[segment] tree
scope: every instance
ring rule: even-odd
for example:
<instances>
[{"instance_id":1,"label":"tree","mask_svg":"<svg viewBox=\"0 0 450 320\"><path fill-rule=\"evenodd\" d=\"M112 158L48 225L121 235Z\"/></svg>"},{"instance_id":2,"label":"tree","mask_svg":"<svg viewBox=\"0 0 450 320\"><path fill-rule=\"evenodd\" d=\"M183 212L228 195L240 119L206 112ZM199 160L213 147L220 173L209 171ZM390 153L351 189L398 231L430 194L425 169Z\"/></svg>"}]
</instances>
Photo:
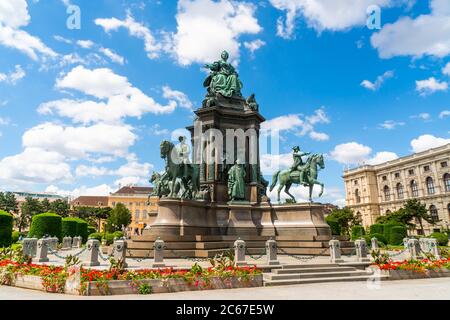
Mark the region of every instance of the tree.
<instances>
[{"instance_id":1,"label":"tree","mask_svg":"<svg viewBox=\"0 0 450 320\"><path fill-rule=\"evenodd\" d=\"M43 213L46 212L50 212L51 210L51 205L50 201L46 198L41 201L41 205Z\"/></svg>"},{"instance_id":2,"label":"tree","mask_svg":"<svg viewBox=\"0 0 450 320\"><path fill-rule=\"evenodd\" d=\"M110 214L107 220L106 230L109 232L121 231L122 226L128 226L131 222L131 214L129 210L124 204L120 203L118 203L114 209L112 209Z\"/></svg>"},{"instance_id":3,"label":"tree","mask_svg":"<svg viewBox=\"0 0 450 320\"><path fill-rule=\"evenodd\" d=\"M0 198L0 209L15 215L19 212L19 206L14 194L10 192L4 193L6 194L1 193Z\"/></svg>"},{"instance_id":4,"label":"tree","mask_svg":"<svg viewBox=\"0 0 450 320\"><path fill-rule=\"evenodd\" d=\"M50 203L50 210L47 210L56 213L61 216L63 217L67 217L69 215L70 207L70 206L67 200L59 199L56 200Z\"/></svg>"},{"instance_id":5,"label":"tree","mask_svg":"<svg viewBox=\"0 0 450 320\"><path fill-rule=\"evenodd\" d=\"M22 229L27 227L30 223L33 216L44 212L43 209L41 202L37 199L35 199L31 197L26 197L24 203L22 203L21 208L21 214L17 217L16 222L16 224L19 230L19 232L23 230Z\"/></svg>"},{"instance_id":6,"label":"tree","mask_svg":"<svg viewBox=\"0 0 450 320\"><path fill-rule=\"evenodd\" d=\"M384 224L392 222L397 222L402 224L405 225L410 228L414 228L414 223L411 223L413 217L410 212L409 212L404 208L400 208L400 209L394 212L390 213L385 216L381 216L376 219L377 224L378 223L382 223Z\"/></svg>"},{"instance_id":7,"label":"tree","mask_svg":"<svg viewBox=\"0 0 450 320\"><path fill-rule=\"evenodd\" d=\"M331 213L327 218L331 219L335 221L340 225L341 229L345 235L350 235L350 231L352 227L356 225L360 225L361 223L360 219L356 216L350 208L345 207L341 209L334 209Z\"/></svg>"},{"instance_id":8,"label":"tree","mask_svg":"<svg viewBox=\"0 0 450 320\"><path fill-rule=\"evenodd\" d=\"M423 224L423 220L431 224L435 224L435 222L430 214L429 214L425 204L422 204L419 200L415 199L409 199L404 206L404 210L411 216L411 220L416 218L419 222L421 233L424 234Z\"/></svg>"},{"instance_id":9,"label":"tree","mask_svg":"<svg viewBox=\"0 0 450 320\"><path fill-rule=\"evenodd\" d=\"M111 214L112 208L108 207L104 207L106 208L96 208L94 215L97 220L97 231L100 232L101 226L101 220L103 220L108 219ZM131 213L130 216L131 218Z\"/></svg>"}]
</instances>

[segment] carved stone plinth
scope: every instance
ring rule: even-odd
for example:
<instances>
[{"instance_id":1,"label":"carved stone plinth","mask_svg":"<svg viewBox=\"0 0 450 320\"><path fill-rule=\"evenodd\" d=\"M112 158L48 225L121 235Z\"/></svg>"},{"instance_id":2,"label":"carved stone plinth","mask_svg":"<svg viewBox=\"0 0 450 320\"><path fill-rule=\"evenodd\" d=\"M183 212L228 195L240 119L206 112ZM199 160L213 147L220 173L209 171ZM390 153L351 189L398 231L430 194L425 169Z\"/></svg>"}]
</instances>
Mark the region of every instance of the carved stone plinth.
<instances>
[{"instance_id":1,"label":"carved stone plinth","mask_svg":"<svg viewBox=\"0 0 450 320\"><path fill-rule=\"evenodd\" d=\"M256 235L258 234L256 226L252 218L252 205L248 202L242 201L232 201L228 203L229 211L230 212L228 225L227 232L228 235Z\"/></svg>"}]
</instances>

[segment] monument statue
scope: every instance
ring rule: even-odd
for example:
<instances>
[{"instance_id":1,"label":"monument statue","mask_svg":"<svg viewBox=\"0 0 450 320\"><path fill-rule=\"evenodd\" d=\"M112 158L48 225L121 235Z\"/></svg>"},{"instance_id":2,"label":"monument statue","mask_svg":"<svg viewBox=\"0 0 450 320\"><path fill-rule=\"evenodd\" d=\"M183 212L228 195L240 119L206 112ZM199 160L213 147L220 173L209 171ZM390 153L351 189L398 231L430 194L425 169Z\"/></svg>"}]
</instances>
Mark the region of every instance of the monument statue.
<instances>
[{"instance_id":1,"label":"monument statue","mask_svg":"<svg viewBox=\"0 0 450 320\"><path fill-rule=\"evenodd\" d=\"M178 158L178 162L182 165L183 177L186 178L186 174L188 170L188 166L190 165L190 161L189 157L190 151L189 145L186 142L187 138L184 136L180 136L178 139L180 143L176 147L177 154Z\"/></svg>"},{"instance_id":2,"label":"monument statue","mask_svg":"<svg viewBox=\"0 0 450 320\"><path fill-rule=\"evenodd\" d=\"M311 154L309 153L301 153L299 146L293 148L294 154L293 152L294 163L291 168L275 172L273 176L272 183L270 187L270 192L274 189L279 179L279 186L277 192L277 199L280 203L280 193L284 186L285 193L289 195L294 202L296 202L295 196L288 192L293 183L309 187L309 202L312 202L312 194L314 185L316 184L321 186L319 197L322 196L324 189L324 184L317 180L319 170L325 168L323 154L313 154L309 156L305 164L303 164L302 156Z\"/></svg>"},{"instance_id":3,"label":"monument statue","mask_svg":"<svg viewBox=\"0 0 450 320\"><path fill-rule=\"evenodd\" d=\"M256 101L255 96L255 94L251 94L247 99L246 101L249 108L254 111L259 111L259 105Z\"/></svg>"},{"instance_id":4,"label":"monument statue","mask_svg":"<svg viewBox=\"0 0 450 320\"><path fill-rule=\"evenodd\" d=\"M208 92L207 97L212 97L216 94L219 94L225 97L229 98L234 96L241 97L241 90L243 86L235 69L231 64L227 62L229 55L227 51L223 51L221 55L221 60L213 62L212 64L206 64L205 67L211 71L210 73L203 83L204 87L208 88Z\"/></svg>"},{"instance_id":5,"label":"monument statue","mask_svg":"<svg viewBox=\"0 0 450 320\"><path fill-rule=\"evenodd\" d=\"M228 193L230 200L245 200L245 183L244 179L246 175L245 170L238 160L236 160L235 164L229 169L228 174Z\"/></svg>"}]
</instances>

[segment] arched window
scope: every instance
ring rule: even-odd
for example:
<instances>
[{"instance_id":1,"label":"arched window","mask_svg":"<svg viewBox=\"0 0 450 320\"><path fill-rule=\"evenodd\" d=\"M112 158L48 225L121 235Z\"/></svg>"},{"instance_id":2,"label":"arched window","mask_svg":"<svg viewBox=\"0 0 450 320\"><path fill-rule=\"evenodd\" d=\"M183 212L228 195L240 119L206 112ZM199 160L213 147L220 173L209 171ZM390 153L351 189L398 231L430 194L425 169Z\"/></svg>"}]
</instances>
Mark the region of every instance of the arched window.
<instances>
[{"instance_id":1,"label":"arched window","mask_svg":"<svg viewBox=\"0 0 450 320\"><path fill-rule=\"evenodd\" d=\"M439 221L439 217L437 208L433 205L432 204L429 208L430 214L433 221L435 222Z\"/></svg>"},{"instance_id":2,"label":"arched window","mask_svg":"<svg viewBox=\"0 0 450 320\"><path fill-rule=\"evenodd\" d=\"M361 202L361 198L359 192L359 191L357 188L355 191L355 199L356 203L360 203Z\"/></svg>"},{"instance_id":3,"label":"arched window","mask_svg":"<svg viewBox=\"0 0 450 320\"><path fill-rule=\"evenodd\" d=\"M147 219L148 217L148 215L147 210L143 210L143 219Z\"/></svg>"},{"instance_id":4,"label":"arched window","mask_svg":"<svg viewBox=\"0 0 450 320\"><path fill-rule=\"evenodd\" d=\"M430 195L434 194L435 192L434 183L432 178L431 177L427 177L426 180L427 193Z\"/></svg>"},{"instance_id":5,"label":"arched window","mask_svg":"<svg viewBox=\"0 0 450 320\"><path fill-rule=\"evenodd\" d=\"M446 173L443 178L444 180L445 191L448 192L450 192L450 174L448 173Z\"/></svg>"},{"instance_id":6,"label":"arched window","mask_svg":"<svg viewBox=\"0 0 450 320\"><path fill-rule=\"evenodd\" d=\"M448 214L450 218L450 202L447 206Z\"/></svg>"},{"instance_id":7,"label":"arched window","mask_svg":"<svg viewBox=\"0 0 450 320\"><path fill-rule=\"evenodd\" d=\"M411 196L414 197L418 197L419 193L418 195L418 186L415 180L412 180L410 184L411 192Z\"/></svg>"},{"instance_id":8,"label":"arched window","mask_svg":"<svg viewBox=\"0 0 450 320\"><path fill-rule=\"evenodd\" d=\"M140 210L135 210L135 220L139 220L140 216Z\"/></svg>"},{"instance_id":9,"label":"arched window","mask_svg":"<svg viewBox=\"0 0 450 320\"><path fill-rule=\"evenodd\" d=\"M390 190L388 186L385 186L383 190L384 195L385 199L385 201L390 201Z\"/></svg>"},{"instance_id":10,"label":"arched window","mask_svg":"<svg viewBox=\"0 0 450 320\"><path fill-rule=\"evenodd\" d=\"M400 183L398 183L396 187L397 193L398 200L399 199L403 199L404 195L403 185Z\"/></svg>"}]
</instances>

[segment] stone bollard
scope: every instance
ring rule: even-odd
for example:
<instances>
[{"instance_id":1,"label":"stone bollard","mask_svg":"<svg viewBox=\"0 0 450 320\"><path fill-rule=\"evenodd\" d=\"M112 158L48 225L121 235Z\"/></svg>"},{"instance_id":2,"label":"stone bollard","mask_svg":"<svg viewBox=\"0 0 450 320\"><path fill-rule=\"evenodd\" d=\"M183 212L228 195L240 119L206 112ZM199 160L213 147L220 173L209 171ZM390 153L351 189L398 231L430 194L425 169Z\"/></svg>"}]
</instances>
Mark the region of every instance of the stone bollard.
<instances>
[{"instance_id":1,"label":"stone bollard","mask_svg":"<svg viewBox=\"0 0 450 320\"><path fill-rule=\"evenodd\" d=\"M57 250L57 248L59 240L57 237L53 237L49 238L49 248L52 250Z\"/></svg>"},{"instance_id":2,"label":"stone bollard","mask_svg":"<svg viewBox=\"0 0 450 320\"><path fill-rule=\"evenodd\" d=\"M101 264L100 263L98 259L100 243L99 240L95 239L89 239L86 244L86 251L83 263L82 264L86 266L98 266Z\"/></svg>"},{"instance_id":3,"label":"stone bollard","mask_svg":"<svg viewBox=\"0 0 450 320\"><path fill-rule=\"evenodd\" d=\"M37 247L37 243L38 239L36 238L24 238L23 241L22 246L23 244L23 256L26 257L33 257L36 255Z\"/></svg>"},{"instance_id":4,"label":"stone bollard","mask_svg":"<svg viewBox=\"0 0 450 320\"><path fill-rule=\"evenodd\" d=\"M431 238L427 241L429 241L430 253L438 260L440 260L441 259L440 252L438 245L437 239L433 238Z\"/></svg>"},{"instance_id":5,"label":"stone bollard","mask_svg":"<svg viewBox=\"0 0 450 320\"><path fill-rule=\"evenodd\" d=\"M75 236L77 237L73 237L72 244L72 248L81 248L82 242L82 238L79 236Z\"/></svg>"},{"instance_id":6,"label":"stone bollard","mask_svg":"<svg viewBox=\"0 0 450 320\"><path fill-rule=\"evenodd\" d=\"M409 238L407 237L403 239L403 244L405 249L409 248L408 247L408 242Z\"/></svg>"},{"instance_id":7,"label":"stone bollard","mask_svg":"<svg viewBox=\"0 0 450 320\"><path fill-rule=\"evenodd\" d=\"M372 239L371 237L371 249L374 250L378 250L379 248L378 242L377 238L373 237Z\"/></svg>"},{"instance_id":8,"label":"stone bollard","mask_svg":"<svg viewBox=\"0 0 450 320\"><path fill-rule=\"evenodd\" d=\"M428 252L428 238L420 238L419 241L420 248L422 252Z\"/></svg>"},{"instance_id":9,"label":"stone bollard","mask_svg":"<svg viewBox=\"0 0 450 320\"><path fill-rule=\"evenodd\" d=\"M362 262L369 262L370 260L367 256L367 245L365 240L363 239L359 239L355 241L355 245L357 258L357 261Z\"/></svg>"},{"instance_id":10,"label":"stone bollard","mask_svg":"<svg viewBox=\"0 0 450 320\"><path fill-rule=\"evenodd\" d=\"M72 238L69 236L63 238L62 247L63 250L67 250L71 249L72 245Z\"/></svg>"},{"instance_id":11,"label":"stone bollard","mask_svg":"<svg viewBox=\"0 0 450 320\"><path fill-rule=\"evenodd\" d=\"M161 240L158 236L158 238L154 243L154 247L153 245L154 251L154 261L151 266L154 268L166 267L164 266L166 266L164 262L164 256L165 244L163 240Z\"/></svg>"},{"instance_id":12,"label":"stone bollard","mask_svg":"<svg viewBox=\"0 0 450 320\"><path fill-rule=\"evenodd\" d=\"M35 258L31 261L36 262L47 262L49 261L48 256L48 239L39 239L37 242L37 249Z\"/></svg>"},{"instance_id":13,"label":"stone bollard","mask_svg":"<svg viewBox=\"0 0 450 320\"><path fill-rule=\"evenodd\" d=\"M329 241L330 259L331 263L340 263L345 261L341 258L341 251L340 244L339 240L334 240L334 239Z\"/></svg>"},{"instance_id":14,"label":"stone bollard","mask_svg":"<svg viewBox=\"0 0 450 320\"><path fill-rule=\"evenodd\" d=\"M420 258L421 248L419 242L419 240L415 239L409 239L408 242L408 247L410 258L414 260L417 260L417 258Z\"/></svg>"},{"instance_id":15,"label":"stone bollard","mask_svg":"<svg viewBox=\"0 0 450 320\"><path fill-rule=\"evenodd\" d=\"M279 265L280 263L277 259L277 244L275 240L271 239L270 239L266 241L266 246L267 264L270 265Z\"/></svg>"},{"instance_id":16,"label":"stone bollard","mask_svg":"<svg viewBox=\"0 0 450 320\"><path fill-rule=\"evenodd\" d=\"M246 249L246 245L245 241L239 238L234 242L235 256L235 265L238 266L242 266L247 265L246 260L245 253Z\"/></svg>"},{"instance_id":17,"label":"stone bollard","mask_svg":"<svg viewBox=\"0 0 450 320\"><path fill-rule=\"evenodd\" d=\"M125 268L129 266L127 265L126 260L126 256L127 244L126 240L122 239L117 239L119 240L115 240L113 244L113 256L116 261L121 260L125 263L123 264Z\"/></svg>"}]
</instances>

